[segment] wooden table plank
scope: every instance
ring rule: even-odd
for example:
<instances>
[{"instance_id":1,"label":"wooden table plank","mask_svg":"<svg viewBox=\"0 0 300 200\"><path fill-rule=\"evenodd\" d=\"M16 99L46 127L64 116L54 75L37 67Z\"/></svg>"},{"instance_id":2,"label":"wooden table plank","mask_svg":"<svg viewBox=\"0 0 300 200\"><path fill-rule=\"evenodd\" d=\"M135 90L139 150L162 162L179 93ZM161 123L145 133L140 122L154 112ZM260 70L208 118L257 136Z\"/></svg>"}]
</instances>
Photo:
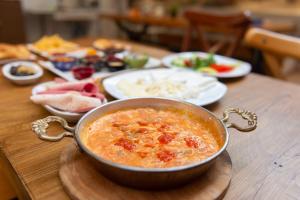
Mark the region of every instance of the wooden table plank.
<instances>
[{"instance_id":1,"label":"wooden table plank","mask_svg":"<svg viewBox=\"0 0 300 200\"><path fill-rule=\"evenodd\" d=\"M228 148L233 164L233 178L225 199L295 199L299 198L300 184L299 185L300 176L298 168L300 164L300 134L298 134L300 127L299 121L300 117L300 87L292 84L257 75L252 74L244 78L226 81L229 89L225 97L220 102L206 107L220 116L225 107L231 106L245 108L257 113L259 122L257 130L250 134L238 133L234 130L230 130L231 136ZM6 80L0 75L1 106L2 114L0 118L0 139L2 152L10 164L10 170L18 174L20 183L24 186L17 188L26 193L33 199L68 199L58 178L58 166L59 156L62 150L68 143L72 142L72 138L66 138L56 143L45 142L38 139L31 130L30 122L49 114L41 107L30 102L29 98L32 86L16 87ZM133 45L133 50L141 51L157 57L161 57L170 53L166 51L143 46ZM47 72L41 81L51 80L54 76ZM77 40L81 44L90 44L90 39ZM53 132L61 129L54 127Z\"/></svg>"}]
</instances>

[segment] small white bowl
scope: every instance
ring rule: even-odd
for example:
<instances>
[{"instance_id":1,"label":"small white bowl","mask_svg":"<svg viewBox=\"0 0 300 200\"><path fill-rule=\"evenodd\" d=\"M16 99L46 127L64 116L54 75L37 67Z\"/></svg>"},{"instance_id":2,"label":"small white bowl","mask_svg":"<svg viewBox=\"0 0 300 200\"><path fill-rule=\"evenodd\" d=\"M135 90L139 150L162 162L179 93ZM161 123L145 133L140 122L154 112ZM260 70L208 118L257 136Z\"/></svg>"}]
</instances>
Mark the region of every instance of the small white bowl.
<instances>
[{"instance_id":1,"label":"small white bowl","mask_svg":"<svg viewBox=\"0 0 300 200\"><path fill-rule=\"evenodd\" d=\"M16 84L21 85L26 85L35 83L43 74L43 71L41 67L37 64L33 62L23 61L19 61L15 62L12 62L4 65L2 69L2 72L5 77ZM24 65L32 68L35 72L35 74L26 76L16 76L11 74L10 72L11 68L19 65Z\"/></svg>"}]
</instances>

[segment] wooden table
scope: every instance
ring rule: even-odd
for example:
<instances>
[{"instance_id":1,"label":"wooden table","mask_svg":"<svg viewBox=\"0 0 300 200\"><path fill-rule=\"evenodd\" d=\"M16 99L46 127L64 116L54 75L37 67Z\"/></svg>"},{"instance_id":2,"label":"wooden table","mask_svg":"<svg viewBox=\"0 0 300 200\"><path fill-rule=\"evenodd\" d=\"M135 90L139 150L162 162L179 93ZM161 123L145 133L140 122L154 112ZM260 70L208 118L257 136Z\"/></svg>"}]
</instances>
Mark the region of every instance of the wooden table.
<instances>
[{"instance_id":1,"label":"wooden table","mask_svg":"<svg viewBox=\"0 0 300 200\"><path fill-rule=\"evenodd\" d=\"M231 136L228 148L233 164L233 180L224 199L296 199L300 197L300 132L300 106L299 102L300 96L300 86L253 74L246 77L224 82L229 86L228 94L219 102L206 107L220 117L225 107L229 106L245 108L257 113L259 122L257 130L250 134L238 133L234 130L230 130ZM66 145L72 142L72 138L66 138L59 142L52 143L39 140L31 130L31 122L50 114L40 106L33 104L29 99L32 86L18 87L9 82L1 75L0 79L1 103L0 131L1 151L1 161L14 184L20 199L69 199L63 189L58 176L58 164L60 153ZM168 51L133 44L133 51L141 51L157 57L168 55ZM41 81L46 81L52 79L53 75L47 72ZM90 38L77 41L81 44L91 44ZM52 128L53 132L58 131L58 128Z\"/></svg>"}]
</instances>

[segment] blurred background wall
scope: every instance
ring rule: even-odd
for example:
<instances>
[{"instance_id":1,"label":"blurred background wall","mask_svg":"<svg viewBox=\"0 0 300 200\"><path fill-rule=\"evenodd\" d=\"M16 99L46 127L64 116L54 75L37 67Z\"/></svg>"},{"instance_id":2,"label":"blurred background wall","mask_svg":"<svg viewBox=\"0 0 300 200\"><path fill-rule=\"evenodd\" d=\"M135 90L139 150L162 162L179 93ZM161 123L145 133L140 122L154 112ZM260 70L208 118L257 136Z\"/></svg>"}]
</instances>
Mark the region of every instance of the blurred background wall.
<instances>
[{"instance_id":1,"label":"blurred background wall","mask_svg":"<svg viewBox=\"0 0 300 200\"><path fill-rule=\"evenodd\" d=\"M300 21L300 5L298 0L21 0L23 10L25 18L26 32L28 42L36 40L45 34L60 33L65 39L83 36L92 36L101 35L111 37L121 37L125 34L117 28L115 23L111 20L97 17L101 13L129 13L133 8L137 8L143 13L149 14L151 16L156 16L168 14L173 15L181 15L185 7L197 7L197 4L205 5L208 8L212 7L221 12L231 11L225 5L238 4L240 9L250 9L256 11L252 13L252 18L256 20L266 19L271 21L293 23L299 27ZM299 10L292 13L288 13L282 12L282 7L299 7ZM261 3L277 4L266 10L259 8ZM165 31L162 27L154 27L149 30L150 33ZM168 33L177 30L167 29ZM293 33L298 34L298 30Z\"/></svg>"},{"instance_id":2,"label":"blurred background wall","mask_svg":"<svg viewBox=\"0 0 300 200\"><path fill-rule=\"evenodd\" d=\"M127 9L127 0L54 0L21 0L23 10L25 18L27 40L30 42L36 40L45 34L49 34L58 33L66 38L70 38L79 37L85 35L92 36L101 35L111 37L115 37L119 36L118 30L115 25L111 20L99 20L98 15L102 12L121 12Z\"/></svg>"}]
</instances>

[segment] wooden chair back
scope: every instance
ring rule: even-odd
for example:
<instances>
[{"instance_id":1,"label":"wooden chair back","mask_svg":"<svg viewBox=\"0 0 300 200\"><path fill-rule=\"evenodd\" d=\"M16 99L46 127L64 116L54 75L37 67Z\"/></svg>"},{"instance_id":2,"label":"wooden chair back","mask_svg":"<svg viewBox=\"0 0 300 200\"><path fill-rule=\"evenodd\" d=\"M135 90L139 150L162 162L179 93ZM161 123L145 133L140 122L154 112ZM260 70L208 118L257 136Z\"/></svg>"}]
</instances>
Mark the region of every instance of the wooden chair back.
<instances>
[{"instance_id":1,"label":"wooden chair back","mask_svg":"<svg viewBox=\"0 0 300 200\"><path fill-rule=\"evenodd\" d=\"M262 29L256 28L252 28L247 31L245 38L245 42L247 45L255 48L261 50L266 63L266 72L272 76L281 79L286 79L282 72L282 62L285 57L289 57L293 58L300 59L300 39L290 36L278 33L276 33Z\"/></svg>"},{"instance_id":2,"label":"wooden chair back","mask_svg":"<svg viewBox=\"0 0 300 200\"><path fill-rule=\"evenodd\" d=\"M195 30L197 38L200 44L201 49L206 52L217 53L224 49L225 49L225 53L222 55L232 56L242 40L246 30L250 27L251 21L247 13L242 13L227 15L218 15L210 13L198 11L189 10L184 13L184 17L187 19L189 24L184 37L182 45L182 51L186 51L190 48L191 44L191 40L193 39L192 35ZM223 36L214 45L209 41L205 34L209 32L220 33ZM231 41L226 41L227 38L231 38Z\"/></svg>"},{"instance_id":3,"label":"wooden chair back","mask_svg":"<svg viewBox=\"0 0 300 200\"><path fill-rule=\"evenodd\" d=\"M11 43L25 43L26 41L24 22L22 11L21 4L19 0L0 0L0 42Z\"/></svg>"}]
</instances>

